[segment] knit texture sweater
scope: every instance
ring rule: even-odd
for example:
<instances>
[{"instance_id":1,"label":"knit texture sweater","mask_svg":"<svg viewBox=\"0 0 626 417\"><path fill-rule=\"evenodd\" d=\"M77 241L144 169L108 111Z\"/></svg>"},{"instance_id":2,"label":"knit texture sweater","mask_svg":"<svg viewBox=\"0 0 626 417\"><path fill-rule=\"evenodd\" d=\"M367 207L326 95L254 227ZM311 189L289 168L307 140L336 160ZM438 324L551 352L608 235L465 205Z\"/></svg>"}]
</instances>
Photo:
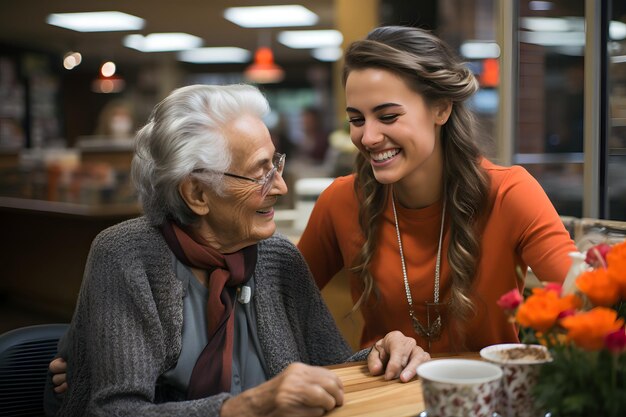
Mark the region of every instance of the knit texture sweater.
<instances>
[{"instance_id":1,"label":"knit texture sweater","mask_svg":"<svg viewBox=\"0 0 626 417\"><path fill-rule=\"evenodd\" d=\"M223 402L231 396L227 393L191 401L169 398L156 389L159 376L175 365L181 350L184 287L173 271L170 251L158 230L143 217L118 224L100 233L93 242L88 259L80 292L70 329L60 344L60 355L68 359L68 389L58 415L65 416L218 416ZM366 359L367 349L351 356L351 350L339 332L317 288L301 255L292 243L280 236L275 236L259 243L258 260L255 271L256 289L254 301L256 310L258 335L271 379L294 361L314 365L325 365Z\"/></svg>"}]
</instances>

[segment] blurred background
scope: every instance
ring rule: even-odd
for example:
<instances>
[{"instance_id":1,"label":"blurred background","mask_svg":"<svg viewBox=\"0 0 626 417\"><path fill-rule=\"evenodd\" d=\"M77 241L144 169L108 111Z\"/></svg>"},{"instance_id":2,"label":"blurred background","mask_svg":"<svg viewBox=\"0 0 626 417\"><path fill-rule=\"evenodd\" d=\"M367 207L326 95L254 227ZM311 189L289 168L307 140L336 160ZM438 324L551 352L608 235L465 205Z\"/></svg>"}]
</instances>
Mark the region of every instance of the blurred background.
<instances>
[{"instance_id":1,"label":"blurred background","mask_svg":"<svg viewBox=\"0 0 626 417\"><path fill-rule=\"evenodd\" d=\"M175 88L194 83L216 84L251 83L260 87L274 109L266 121L278 149L288 154L285 178L291 191L275 214L280 230L297 240L318 194L334 177L350 173L355 152L348 138L341 80L341 49L379 25L399 24L428 28L450 43L476 75L481 87L471 104L480 121L481 133L478 140L486 155L500 165L521 164L538 179L561 215L626 221L626 3L622 0L565 0L543 1L515 0L354 0L266 1L186 0L83 1L0 0L0 212L3 248L0 257L0 322L10 323L9 313L20 310L25 322L39 321L39 312L60 320L70 319L90 242L101 229L141 213L128 178L134 132L144 124L153 106ZM253 9L250 16L240 14L245 7L290 5L286 11ZM93 12L116 12L103 15L76 15Z\"/></svg>"}]
</instances>

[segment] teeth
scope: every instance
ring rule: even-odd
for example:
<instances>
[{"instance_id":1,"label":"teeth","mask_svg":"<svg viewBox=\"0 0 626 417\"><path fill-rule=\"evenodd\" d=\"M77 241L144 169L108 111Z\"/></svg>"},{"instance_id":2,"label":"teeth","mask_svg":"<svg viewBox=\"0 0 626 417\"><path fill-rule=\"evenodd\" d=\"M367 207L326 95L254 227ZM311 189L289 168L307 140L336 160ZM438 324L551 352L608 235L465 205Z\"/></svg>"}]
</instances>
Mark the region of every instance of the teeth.
<instances>
[{"instance_id":1,"label":"teeth","mask_svg":"<svg viewBox=\"0 0 626 417\"><path fill-rule=\"evenodd\" d=\"M398 154L400 151L399 149L392 149L394 150L390 150L383 152L382 152L375 154L371 154L372 157L375 161L380 162L389 159L394 156Z\"/></svg>"}]
</instances>

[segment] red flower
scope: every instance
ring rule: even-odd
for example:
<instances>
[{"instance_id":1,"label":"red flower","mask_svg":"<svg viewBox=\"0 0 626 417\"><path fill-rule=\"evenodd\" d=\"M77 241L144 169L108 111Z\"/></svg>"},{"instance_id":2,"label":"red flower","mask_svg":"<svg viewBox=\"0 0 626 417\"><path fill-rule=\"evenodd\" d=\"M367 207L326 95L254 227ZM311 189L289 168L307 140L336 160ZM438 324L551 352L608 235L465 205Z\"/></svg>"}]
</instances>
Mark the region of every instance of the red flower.
<instances>
[{"instance_id":1,"label":"red flower","mask_svg":"<svg viewBox=\"0 0 626 417\"><path fill-rule=\"evenodd\" d=\"M561 312L557 317L558 320L562 319L566 317L572 316L576 314L576 310L574 309L569 309Z\"/></svg>"},{"instance_id":2,"label":"red flower","mask_svg":"<svg viewBox=\"0 0 626 417\"><path fill-rule=\"evenodd\" d=\"M601 243L594 246L587 250L586 255L585 262L589 265L595 268L606 267L607 263L607 255L611 250L611 246L605 243Z\"/></svg>"},{"instance_id":3,"label":"red flower","mask_svg":"<svg viewBox=\"0 0 626 417\"><path fill-rule=\"evenodd\" d=\"M615 331L611 333L607 334L604 340L605 347L609 350L615 353L620 353L626 349L626 333L623 327L620 329Z\"/></svg>"},{"instance_id":4,"label":"red flower","mask_svg":"<svg viewBox=\"0 0 626 417\"><path fill-rule=\"evenodd\" d=\"M501 296L497 302L497 305L501 308L505 310L514 310L520 305L523 300L522 296L518 289L514 289Z\"/></svg>"}]
</instances>

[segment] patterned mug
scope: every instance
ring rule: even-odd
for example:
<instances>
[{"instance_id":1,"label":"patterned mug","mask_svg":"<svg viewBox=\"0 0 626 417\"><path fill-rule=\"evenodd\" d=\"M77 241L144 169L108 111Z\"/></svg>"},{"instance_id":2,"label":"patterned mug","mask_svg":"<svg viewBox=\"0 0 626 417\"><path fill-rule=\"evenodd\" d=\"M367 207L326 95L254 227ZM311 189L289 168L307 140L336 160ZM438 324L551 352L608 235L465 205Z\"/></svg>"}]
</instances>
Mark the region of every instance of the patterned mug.
<instances>
[{"instance_id":1,"label":"patterned mug","mask_svg":"<svg viewBox=\"0 0 626 417\"><path fill-rule=\"evenodd\" d=\"M504 417L533 417L544 415L535 405L532 390L538 378L541 364L551 361L550 355L545 346L538 345L516 344L498 344L483 348L480 352L481 357L486 360L499 365L503 369L502 387L499 410Z\"/></svg>"},{"instance_id":2,"label":"patterned mug","mask_svg":"<svg viewBox=\"0 0 626 417\"><path fill-rule=\"evenodd\" d=\"M484 361L463 359L440 359L429 361L418 366L417 372L422 384L422 389L427 412L421 414L430 417L492 417L497 410L501 379L503 373L499 366Z\"/></svg>"}]
</instances>

